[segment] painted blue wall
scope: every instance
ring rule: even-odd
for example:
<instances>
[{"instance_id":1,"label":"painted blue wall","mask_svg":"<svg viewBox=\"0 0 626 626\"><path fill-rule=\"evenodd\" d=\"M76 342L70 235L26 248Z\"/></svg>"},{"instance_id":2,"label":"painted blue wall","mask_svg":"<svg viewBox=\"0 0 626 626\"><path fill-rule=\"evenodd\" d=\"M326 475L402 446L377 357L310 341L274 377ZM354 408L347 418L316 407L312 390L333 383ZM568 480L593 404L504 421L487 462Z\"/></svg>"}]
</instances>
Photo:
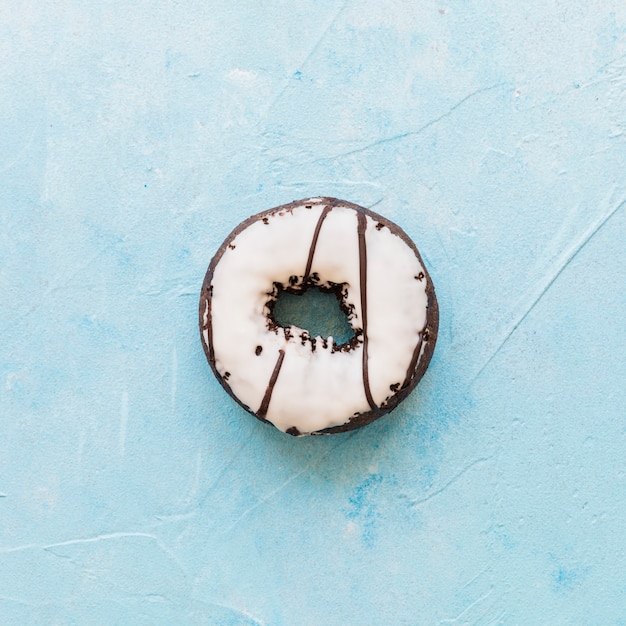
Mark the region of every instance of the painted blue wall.
<instances>
[{"instance_id":1,"label":"painted blue wall","mask_svg":"<svg viewBox=\"0 0 626 626\"><path fill-rule=\"evenodd\" d=\"M295 2L3 0L0 14L0 624L181 624L294 626L456 624L626 624L626 335L624 331L626 240L626 4L617 0L553 2L503 0ZM402 226L418 244L437 286L442 322L435 360L416 392L391 416L358 432L326 438L292 439L255 421L226 396L209 371L196 328L200 284L211 256L235 224L254 212L311 195L331 195L374 208Z\"/></svg>"}]
</instances>

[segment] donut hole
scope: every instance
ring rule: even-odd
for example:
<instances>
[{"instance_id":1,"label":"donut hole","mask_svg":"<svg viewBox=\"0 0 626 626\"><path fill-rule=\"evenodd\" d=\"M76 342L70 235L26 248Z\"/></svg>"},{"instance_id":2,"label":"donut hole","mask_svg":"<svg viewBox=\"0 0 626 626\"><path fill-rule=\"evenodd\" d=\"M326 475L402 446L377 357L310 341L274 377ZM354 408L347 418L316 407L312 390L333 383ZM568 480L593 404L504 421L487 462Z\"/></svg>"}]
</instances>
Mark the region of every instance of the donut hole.
<instances>
[{"instance_id":1,"label":"donut hole","mask_svg":"<svg viewBox=\"0 0 626 626\"><path fill-rule=\"evenodd\" d=\"M334 341L335 345L346 345L354 340L355 334L346 314L340 306L339 296L333 291L324 291L314 285L302 291L292 292L280 290L275 301L272 303L270 316L273 322L284 328L294 326L304 330L313 338L318 336L325 340L332 336Z\"/></svg>"}]
</instances>

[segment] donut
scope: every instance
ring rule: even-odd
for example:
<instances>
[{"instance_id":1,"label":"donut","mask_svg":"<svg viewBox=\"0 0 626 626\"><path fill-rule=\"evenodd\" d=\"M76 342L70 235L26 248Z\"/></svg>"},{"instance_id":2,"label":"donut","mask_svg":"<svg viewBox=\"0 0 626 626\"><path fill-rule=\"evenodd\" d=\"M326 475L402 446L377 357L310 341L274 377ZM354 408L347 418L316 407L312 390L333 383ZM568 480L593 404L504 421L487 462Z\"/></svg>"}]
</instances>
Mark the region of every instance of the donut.
<instances>
[{"instance_id":1,"label":"donut","mask_svg":"<svg viewBox=\"0 0 626 626\"><path fill-rule=\"evenodd\" d=\"M359 428L390 412L415 388L431 360L438 332L438 307L432 282L415 244L395 223L365 208L336 198L318 197L297 201L253 215L234 229L212 258L201 290L199 316L202 344L211 369L225 390L249 413L290 435L331 434ZM304 328L281 326L273 316L274 305L282 291L300 295L312 287L335 294L354 334L348 342L336 343L332 337L311 336Z\"/></svg>"}]
</instances>

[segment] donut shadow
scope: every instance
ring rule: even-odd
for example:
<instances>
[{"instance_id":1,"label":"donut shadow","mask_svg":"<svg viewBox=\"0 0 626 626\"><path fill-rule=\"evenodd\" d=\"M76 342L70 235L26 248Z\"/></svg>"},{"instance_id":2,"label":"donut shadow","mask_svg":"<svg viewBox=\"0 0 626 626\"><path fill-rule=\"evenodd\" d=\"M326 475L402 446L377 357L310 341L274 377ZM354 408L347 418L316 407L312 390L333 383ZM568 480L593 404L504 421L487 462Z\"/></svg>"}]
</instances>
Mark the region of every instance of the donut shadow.
<instances>
[{"instance_id":1,"label":"donut shadow","mask_svg":"<svg viewBox=\"0 0 626 626\"><path fill-rule=\"evenodd\" d=\"M242 411L242 419L252 421L250 436L257 440L256 445L263 450L263 455L271 462L279 461L288 473L295 475L305 475L309 478L340 485L350 484L372 473L380 462L395 459L400 466L404 465L402 457L406 459L407 453L400 450L416 435L420 438L437 427L435 416L422 411L428 400L415 394L394 410L367 425L348 431L325 435L293 437L280 431L271 425L257 420L250 420L251 416Z\"/></svg>"},{"instance_id":2,"label":"donut shadow","mask_svg":"<svg viewBox=\"0 0 626 626\"><path fill-rule=\"evenodd\" d=\"M399 479L410 477L412 481L419 475L437 476L445 448L445 433L461 421L472 405L472 392L461 381L458 374L443 355L435 351L432 363L417 387L393 410L367 425L349 431L330 434L294 437L280 431L270 424L261 422L242 410L236 411L248 424L248 435L255 440L252 445L263 450L263 456L271 463L279 462L289 474L325 483L329 489L356 484L370 476L382 473L387 481L392 475ZM308 490L304 486L300 494L304 497Z\"/></svg>"}]
</instances>

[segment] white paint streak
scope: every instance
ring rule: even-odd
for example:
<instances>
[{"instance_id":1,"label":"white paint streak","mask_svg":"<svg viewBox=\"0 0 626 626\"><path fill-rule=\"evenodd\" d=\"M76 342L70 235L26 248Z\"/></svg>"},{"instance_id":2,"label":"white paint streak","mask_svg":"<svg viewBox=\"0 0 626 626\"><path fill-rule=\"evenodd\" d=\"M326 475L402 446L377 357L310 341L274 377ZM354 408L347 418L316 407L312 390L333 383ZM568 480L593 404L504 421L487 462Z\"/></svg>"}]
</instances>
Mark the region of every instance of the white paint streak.
<instances>
[{"instance_id":1,"label":"white paint streak","mask_svg":"<svg viewBox=\"0 0 626 626\"><path fill-rule=\"evenodd\" d=\"M175 346L172 351L172 362L171 367L172 371L171 378L171 403L172 409L175 405L175 401L177 388L177 372L178 368L177 351Z\"/></svg>"},{"instance_id":2,"label":"white paint streak","mask_svg":"<svg viewBox=\"0 0 626 626\"><path fill-rule=\"evenodd\" d=\"M2 595L1 597L0 595L0 601L3 602L9 602L25 606L29 606L30 607L35 606L31 603L29 603L23 600L7 596Z\"/></svg>"},{"instance_id":3,"label":"white paint streak","mask_svg":"<svg viewBox=\"0 0 626 626\"><path fill-rule=\"evenodd\" d=\"M440 620L440 624L453 624L462 623L458 621L476 606L480 603L484 601L494 591L491 588L488 592L481 596L473 602L465 609L454 618ZM468 623L467 621L463 620L463 623Z\"/></svg>"},{"instance_id":4,"label":"white paint streak","mask_svg":"<svg viewBox=\"0 0 626 626\"><path fill-rule=\"evenodd\" d=\"M103 534L81 539L74 539L48 544L40 547L44 550L51 550L59 547L86 544L119 539L132 538L146 538L158 541L158 537L152 534L140 532L117 532L113 533Z\"/></svg>"},{"instance_id":5,"label":"white paint streak","mask_svg":"<svg viewBox=\"0 0 626 626\"><path fill-rule=\"evenodd\" d=\"M266 623L261 620L261 619L254 616L244 609L209 600L199 599L204 604L221 608L234 613L239 616L241 616L252 622L258 626L266 626Z\"/></svg>"},{"instance_id":6,"label":"white paint streak","mask_svg":"<svg viewBox=\"0 0 626 626\"><path fill-rule=\"evenodd\" d=\"M197 451L195 470L192 484L184 503L185 507L189 507L193 499L196 495L198 491L200 483L200 475L202 464L202 455L201 451Z\"/></svg>"},{"instance_id":7,"label":"white paint streak","mask_svg":"<svg viewBox=\"0 0 626 626\"><path fill-rule=\"evenodd\" d=\"M433 491L424 497L410 502L412 507L418 506L426 502L439 495L458 480L471 469L477 465L488 461L496 455L492 455L488 457L481 457L470 463L440 488Z\"/></svg>"},{"instance_id":8,"label":"white paint streak","mask_svg":"<svg viewBox=\"0 0 626 626\"><path fill-rule=\"evenodd\" d=\"M291 476L289 478L263 498L259 500L253 505L247 509L237 518L233 524L227 528L225 532L228 533L231 531L254 510L272 498L305 472L310 468L307 467Z\"/></svg>"},{"instance_id":9,"label":"white paint streak","mask_svg":"<svg viewBox=\"0 0 626 626\"><path fill-rule=\"evenodd\" d=\"M405 138L418 136L437 124L451 116L460 107L480 94L505 86L502 82L493 85L475 90L464 97L442 114L437 117L432 119L416 129L412 130L389 137L376 140L356 149L326 157L319 158L306 163L306 165L326 162L362 153L385 144L405 139Z\"/></svg>"},{"instance_id":10,"label":"white paint streak","mask_svg":"<svg viewBox=\"0 0 626 626\"><path fill-rule=\"evenodd\" d=\"M255 72L247 70L243 70L239 68L236 68L227 73L227 77L232 81L239 84L249 87L253 86L258 76Z\"/></svg>"},{"instance_id":11,"label":"white paint streak","mask_svg":"<svg viewBox=\"0 0 626 626\"><path fill-rule=\"evenodd\" d=\"M164 554L174 563L175 563L185 577L189 577L188 573L178 557L163 543L159 537L151 533L139 532L113 532L85 538L73 539L43 545L41 544L26 544L18 546L6 548L0 548L0 554L6 554L31 550L41 550L49 552L58 556L64 556L55 552L55 549L80 545L86 545L123 539L147 539L153 541Z\"/></svg>"},{"instance_id":12,"label":"white paint streak","mask_svg":"<svg viewBox=\"0 0 626 626\"><path fill-rule=\"evenodd\" d=\"M300 471L294 474L272 491L260 499L253 505L244 511L231 526L228 527L225 532L228 533L253 511L270 500L297 478L306 472L308 472L324 463L329 455L336 449L344 445L358 433L352 432L347 437L331 448L314 463L311 463Z\"/></svg>"},{"instance_id":13,"label":"white paint streak","mask_svg":"<svg viewBox=\"0 0 626 626\"><path fill-rule=\"evenodd\" d=\"M564 249L546 273L535 283L525 299L524 305L517 311L517 315L502 335L494 349L471 380L472 385L481 376L487 367L517 329L531 312L568 265L595 235L609 220L615 214L626 205L626 199L611 207L596 219L571 245Z\"/></svg>"},{"instance_id":14,"label":"white paint streak","mask_svg":"<svg viewBox=\"0 0 626 626\"><path fill-rule=\"evenodd\" d=\"M119 433L119 452L122 459L125 457L125 453L128 417L128 392L124 391L121 396L120 418Z\"/></svg>"},{"instance_id":15,"label":"white paint streak","mask_svg":"<svg viewBox=\"0 0 626 626\"><path fill-rule=\"evenodd\" d=\"M342 6L337 10L333 16L327 23L319 36L315 40L304 58L297 64L296 69L302 70L315 54L324 40L334 27L343 12L349 3L349 0L346 0ZM288 78L264 111L261 119L264 121L267 119L269 114L292 83L292 75Z\"/></svg>"},{"instance_id":16,"label":"white paint streak","mask_svg":"<svg viewBox=\"0 0 626 626\"><path fill-rule=\"evenodd\" d=\"M85 430L81 428L77 449L77 468L78 484L82 484L82 470L83 466L84 450L86 442L86 437Z\"/></svg>"}]
</instances>

